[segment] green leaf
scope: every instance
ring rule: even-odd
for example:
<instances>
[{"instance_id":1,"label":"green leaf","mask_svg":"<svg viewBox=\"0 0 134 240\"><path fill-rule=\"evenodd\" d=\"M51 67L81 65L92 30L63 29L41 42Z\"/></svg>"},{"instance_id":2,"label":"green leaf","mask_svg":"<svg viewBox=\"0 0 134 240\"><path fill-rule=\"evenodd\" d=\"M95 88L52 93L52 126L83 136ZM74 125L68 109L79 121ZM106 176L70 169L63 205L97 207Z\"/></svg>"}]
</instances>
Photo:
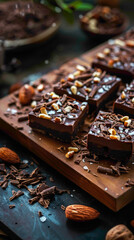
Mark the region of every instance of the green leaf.
<instances>
[{"instance_id":1,"label":"green leaf","mask_svg":"<svg viewBox=\"0 0 134 240\"><path fill-rule=\"evenodd\" d=\"M83 3L81 0L77 0L69 4L70 9L71 8L74 8L74 10L90 10L92 8L92 4L87 3Z\"/></svg>"}]
</instances>

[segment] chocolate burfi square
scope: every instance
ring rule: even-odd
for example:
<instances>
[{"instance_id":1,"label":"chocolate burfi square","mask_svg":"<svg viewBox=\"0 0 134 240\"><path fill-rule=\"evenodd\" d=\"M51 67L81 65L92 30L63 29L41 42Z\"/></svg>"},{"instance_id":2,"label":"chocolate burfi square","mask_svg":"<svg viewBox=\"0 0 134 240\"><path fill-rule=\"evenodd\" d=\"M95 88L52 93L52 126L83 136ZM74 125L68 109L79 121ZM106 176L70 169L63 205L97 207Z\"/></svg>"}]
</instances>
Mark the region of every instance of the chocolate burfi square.
<instances>
[{"instance_id":1,"label":"chocolate burfi square","mask_svg":"<svg viewBox=\"0 0 134 240\"><path fill-rule=\"evenodd\" d=\"M88 135L87 146L89 150L97 155L99 155L105 157L109 157L115 159L119 161L128 160L131 156L134 151L134 119L129 118L128 116L124 116L119 114L112 113L100 111L97 116L90 129Z\"/></svg>"},{"instance_id":2,"label":"chocolate burfi square","mask_svg":"<svg viewBox=\"0 0 134 240\"><path fill-rule=\"evenodd\" d=\"M108 41L108 45L102 49L102 51L97 53L95 57L94 58L92 66L101 68L113 74L115 74L124 78L125 80L130 81L134 76L134 29L133 29L121 37L117 39L112 39Z\"/></svg>"},{"instance_id":3,"label":"chocolate burfi square","mask_svg":"<svg viewBox=\"0 0 134 240\"><path fill-rule=\"evenodd\" d=\"M133 118L134 118L134 80L130 83L131 84L126 86L126 87L122 92L118 99L115 101L114 106L114 112L119 113L124 115L128 115Z\"/></svg>"},{"instance_id":4,"label":"chocolate burfi square","mask_svg":"<svg viewBox=\"0 0 134 240\"><path fill-rule=\"evenodd\" d=\"M87 116L88 110L88 104L85 102L80 103L82 102L77 101L74 99L67 96L68 95L58 96L55 92L45 93L43 100L40 103L33 111L29 113L29 126L34 129L43 131L50 135L65 142L69 142L76 134L79 128L84 121L86 116Z\"/></svg>"},{"instance_id":5,"label":"chocolate burfi square","mask_svg":"<svg viewBox=\"0 0 134 240\"><path fill-rule=\"evenodd\" d=\"M98 109L105 101L112 97L113 94L115 94L121 82L121 79L115 76L112 76L108 74L100 69L94 69L90 67L78 65L76 67L76 71L75 71L64 78L61 79L59 83L58 82L54 88L55 92L60 95L66 94L80 101L84 101L88 102L89 106L89 112L91 112Z\"/></svg>"}]
</instances>

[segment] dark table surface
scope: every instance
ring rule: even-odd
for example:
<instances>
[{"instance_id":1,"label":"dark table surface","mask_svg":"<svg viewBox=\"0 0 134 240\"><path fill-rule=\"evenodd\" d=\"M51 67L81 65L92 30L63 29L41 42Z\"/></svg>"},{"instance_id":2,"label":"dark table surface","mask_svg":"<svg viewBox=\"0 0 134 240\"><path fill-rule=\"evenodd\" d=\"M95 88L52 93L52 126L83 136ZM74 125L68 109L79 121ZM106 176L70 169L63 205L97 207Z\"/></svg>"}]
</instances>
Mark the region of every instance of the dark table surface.
<instances>
[{"instance_id":1,"label":"dark table surface","mask_svg":"<svg viewBox=\"0 0 134 240\"><path fill-rule=\"evenodd\" d=\"M54 201L51 204L48 210L37 206L32 206L29 211L29 214L37 215L38 210L41 210L47 219L45 223L39 223L40 229L36 229L36 223L34 227L31 223L31 230L32 238L25 237L25 239L62 239L66 240L79 239L83 240L87 239L94 240L101 240L105 239L106 232L112 227L122 223L128 226L132 230L130 226L130 220L134 219L134 202L128 205L117 213L113 212L78 187L62 176L60 174L38 159L32 153L32 148L30 152L1 131L0 134L0 147L5 146L14 150L18 153L22 160L26 159L30 162L34 156L39 161L41 170L47 177L47 182L52 185L49 179L51 175L54 180L54 185L64 189L70 189L71 193L56 197ZM6 62L9 62L13 57L17 57L22 63L21 67L16 73L5 73L0 76L0 98L7 94L10 85L18 81L34 80L43 74L53 69L57 68L62 64L70 59L78 56L84 52L96 46L100 43L99 38L97 41L87 38L79 28L78 21L78 17L77 17L74 25L70 26L63 20L59 32L48 42L42 45L34 47L33 49L28 49L17 52L11 51L6 53ZM64 212L61 208L62 203L65 206L78 203L90 206L96 208L101 213L99 219L97 221L86 224L73 224L66 220ZM128 2L123 2L122 7L129 17L131 26L134 22L134 17L133 13L134 5L133 1ZM0 239L15 239L9 230L9 233L2 224L1 229L5 230L9 237L0 237ZM9 220L4 219L9 228L18 228L18 226L13 226L10 222L14 221L10 215ZM23 235L24 228L21 226L19 230L23 232L19 235ZM9 206L5 206L6 211Z\"/></svg>"}]
</instances>

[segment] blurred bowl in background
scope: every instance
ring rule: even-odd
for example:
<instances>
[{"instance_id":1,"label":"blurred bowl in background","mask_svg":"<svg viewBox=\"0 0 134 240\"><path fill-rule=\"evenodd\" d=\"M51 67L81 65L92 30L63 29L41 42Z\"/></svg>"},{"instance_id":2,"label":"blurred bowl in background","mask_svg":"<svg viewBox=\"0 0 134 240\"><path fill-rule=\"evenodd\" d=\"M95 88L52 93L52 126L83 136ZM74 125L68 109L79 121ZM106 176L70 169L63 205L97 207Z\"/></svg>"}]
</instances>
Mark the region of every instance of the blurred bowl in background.
<instances>
[{"instance_id":1,"label":"blurred bowl in background","mask_svg":"<svg viewBox=\"0 0 134 240\"><path fill-rule=\"evenodd\" d=\"M107 6L96 6L94 9L89 12L86 13L80 20L81 29L87 34L87 36L101 40L105 40L109 38L113 37L120 34L125 31L128 26L129 21L128 20L127 16L122 13L119 9L115 8L111 8Z\"/></svg>"},{"instance_id":2,"label":"blurred bowl in background","mask_svg":"<svg viewBox=\"0 0 134 240\"><path fill-rule=\"evenodd\" d=\"M8 1L6 2L0 3L0 39L4 39L4 45L6 50L9 49L19 48L23 46L28 46L32 45L36 43L43 42L49 39L58 29L60 25L60 20L59 15L55 13L45 6L41 4L35 3L31 1Z\"/></svg>"}]
</instances>

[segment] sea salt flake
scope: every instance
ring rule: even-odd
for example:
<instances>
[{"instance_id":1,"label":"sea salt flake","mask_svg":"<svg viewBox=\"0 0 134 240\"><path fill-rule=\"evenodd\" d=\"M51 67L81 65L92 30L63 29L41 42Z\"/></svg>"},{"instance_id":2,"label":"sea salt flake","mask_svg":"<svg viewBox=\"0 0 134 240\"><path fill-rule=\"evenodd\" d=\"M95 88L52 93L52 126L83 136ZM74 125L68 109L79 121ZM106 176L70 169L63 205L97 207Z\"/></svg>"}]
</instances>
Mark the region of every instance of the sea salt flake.
<instances>
[{"instance_id":1,"label":"sea salt flake","mask_svg":"<svg viewBox=\"0 0 134 240\"><path fill-rule=\"evenodd\" d=\"M107 191L109 189L107 187L103 190Z\"/></svg>"},{"instance_id":2,"label":"sea salt flake","mask_svg":"<svg viewBox=\"0 0 134 240\"><path fill-rule=\"evenodd\" d=\"M86 166L85 166L82 168L86 171L88 171L88 167Z\"/></svg>"},{"instance_id":3,"label":"sea salt flake","mask_svg":"<svg viewBox=\"0 0 134 240\"><path fill-rule=\"evenodd\" d=\"M40 217L40 221L43 222L45 222L47 220L45 216L41 216L43 217Z\"/></svg>"}]
</instances>

